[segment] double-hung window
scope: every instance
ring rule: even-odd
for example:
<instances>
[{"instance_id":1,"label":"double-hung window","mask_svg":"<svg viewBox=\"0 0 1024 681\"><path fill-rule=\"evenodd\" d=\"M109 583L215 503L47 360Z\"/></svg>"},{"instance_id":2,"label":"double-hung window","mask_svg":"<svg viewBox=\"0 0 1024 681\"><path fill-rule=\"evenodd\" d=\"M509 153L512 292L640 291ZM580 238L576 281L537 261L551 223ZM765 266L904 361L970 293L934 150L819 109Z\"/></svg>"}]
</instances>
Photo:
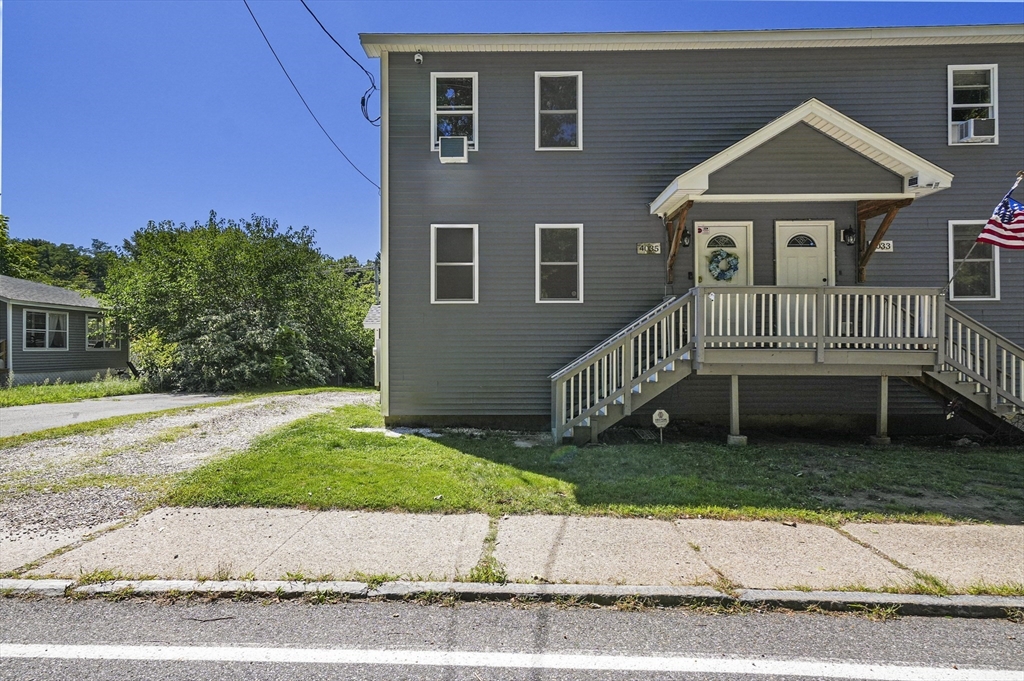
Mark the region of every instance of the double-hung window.
<instances>
[{"instance_id":1,"label":"double-hung window","mask_svg":"<svg viewBox=\"0 0 1024 681\"><path fill-rule=\"evenodd\" d=\"M477 72L439 73L431 73L431 95L432 105L431 128L431 150L438 151L440 137L466 137L468 150L476 150L478 138L478 76Z\"/></svg>"},{"instance_id":2,"label":"double-hung window","mask_svg":"<svg viewBox=\"0 0 1024 681\"><path fill-rule=\"evenodd\" d=\"M116 321L105 316L87 315L86 320L86 350L119 350L121 346L121 336Z\"/></svg>"},{"instance_id":3,"label":"double-hung window","mask_svg":"<svg viewBox=\"0 0 1024 681\"><path fill-rule=\"evenodd\" d=\"M431 303L478 303L478 225L431 225Z\"/></svg>"},{"instance_id":4,"label":"double-hung window","mask_svg":"<svg viewBox=\"0 0 1024 681\"><path fill-rule=\"evenodd\" d=\"M535 150L582 150L583 144L582 115L583 93L583 72L535 72L535 123L536 133Z\"/></svg>"},{"instance_id":5,"label":"double-hung window","mask_svg":"<svg viewBox=\"0 0 1024 681\"><path fill-rule=\"evenodd\" d=\"M536 303L583 302L583 225L559 224L537 224L536 229Z\"/></svg>"},{"instance_id":6,"label":"double-hung window","mask_svg":"<svg viewBox=\"0 0 1024 681\"><path fill-rule=\"evenodd\" d=\"M68 313L63 313L34 310L24 310L24 350L68 350Z\"/></svg>"},{"instance_id":7,"label":"double-hung window","mask_svg":"<svg viewBox=\"0 0 1024 681\"><path fill-rule=\"evenodd\" d=\"M949 221L949 276L953 279L950 289L950 300L999 300L999 265L998 248L986 243L975 243L986 223L983 221Z\"/></svg>"},{"instance_id":8,"label":"double-hung window","mask_svg":"<svg viewBox=\"0 0 1024 681\"><path fill-rule=\"evenodd\" d=\"M984 65L961 65L948 67L948 112L949 144L996 144L998 140L998 111L997 92L998 88L997 65L993 64Z\"/></svg>"}]
</instances>

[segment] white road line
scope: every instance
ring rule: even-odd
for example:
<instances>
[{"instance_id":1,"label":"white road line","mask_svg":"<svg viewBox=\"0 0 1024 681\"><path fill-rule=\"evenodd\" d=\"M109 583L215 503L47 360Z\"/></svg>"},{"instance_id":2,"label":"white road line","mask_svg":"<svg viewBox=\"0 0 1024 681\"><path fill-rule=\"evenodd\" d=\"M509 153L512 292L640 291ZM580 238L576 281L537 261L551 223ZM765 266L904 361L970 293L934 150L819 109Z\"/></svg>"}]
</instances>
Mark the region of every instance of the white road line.
<instances>
[{"instance_id":1,"label":"white road line","mask_svg":"<svg viewBox=\"0 0 1024 681\"><path fill-rule=\"evenodd\" d=\"M0 644L0 659L75 659L108 660L245 662L428 666L665 672L792 676L887 681L1022 681L1024 670L960 669L953 667L917 667L898 665L804 660L736 659L559 654L544 654L450 651L226 647L90 645Z\"/></svg>"}]
</instances>

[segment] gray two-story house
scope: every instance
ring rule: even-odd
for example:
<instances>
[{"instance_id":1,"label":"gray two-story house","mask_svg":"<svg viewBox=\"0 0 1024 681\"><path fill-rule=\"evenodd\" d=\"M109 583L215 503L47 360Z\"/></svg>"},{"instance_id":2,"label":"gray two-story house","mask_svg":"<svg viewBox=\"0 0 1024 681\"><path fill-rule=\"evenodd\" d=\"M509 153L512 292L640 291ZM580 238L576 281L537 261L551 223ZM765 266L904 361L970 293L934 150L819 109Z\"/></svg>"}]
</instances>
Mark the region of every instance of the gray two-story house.
<instances>
[{"instance_id":1,"label":"gray two-story house","mask_svg":"<svg viewBox=\"0 0 1024 681\"><path fill-rule=\"evenodd\" d=\"M378 359L384 416L389 423L544 425L557 437L593 438L620 419L662 408L677 419L728 420L738 441L740 421L816 423L871 429L943 427L950 413L993 426L1024 412L1024 251L972 245L1024 162L1024 25L685 33L476 35L388 34L360 36L367 55L382 60L382 278Z\"/></svg>"}]
</instances>

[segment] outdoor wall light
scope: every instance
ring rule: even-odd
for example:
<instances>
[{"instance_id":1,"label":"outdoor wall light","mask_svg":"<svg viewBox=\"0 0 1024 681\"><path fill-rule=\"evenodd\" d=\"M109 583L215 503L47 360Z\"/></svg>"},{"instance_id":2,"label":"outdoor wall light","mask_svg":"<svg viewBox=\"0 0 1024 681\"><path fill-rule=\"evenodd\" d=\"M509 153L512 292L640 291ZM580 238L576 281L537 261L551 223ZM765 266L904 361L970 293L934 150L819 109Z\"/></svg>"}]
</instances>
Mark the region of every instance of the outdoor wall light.
<instances>
[{"instance_id":1,"label":"outdoor wall light","mask_svg":"<svg viewBox=\"0 0 1024 681\"><path fill-rule=\"evenodd\" d=\"M857 240L857 236L856 231L853 227L849 227L841 230L841 237L843 241L846 245L852 246L856 244Z\"/></svg>"},{"instance_id":2,"label":"outdoor wall light","mask_svg":"<svg viewBox=\"0 0 1024 681\"><path fill-rule=\"evenodd\" d=\"M691 242L691 237L689 231L684 231L682 235L681 241L681 245L685 248L690 246Z\"/></svg>"}]
</instances>

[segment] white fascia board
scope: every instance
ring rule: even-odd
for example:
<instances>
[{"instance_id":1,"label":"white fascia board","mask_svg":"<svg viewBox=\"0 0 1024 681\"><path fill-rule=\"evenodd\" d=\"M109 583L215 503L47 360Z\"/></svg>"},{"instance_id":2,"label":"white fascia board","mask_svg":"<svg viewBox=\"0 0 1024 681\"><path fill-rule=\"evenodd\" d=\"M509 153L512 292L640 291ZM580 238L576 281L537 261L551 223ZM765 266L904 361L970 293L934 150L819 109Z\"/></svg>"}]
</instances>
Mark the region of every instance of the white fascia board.
<instances>
[{"instance_id":1,"label":"white fascia board","mask_svg":"<svg viewBox=\"0 0 1024 681\"><path fill-rule=\"evenodd\" d=\"M1024 43L1024 24L866 28L840 29L801 29L738 31L672 32L477 34L360 34L360 40L367 57L376 58L383 52L493 52L620 51L857 47L976 44Z\"/></svg>"},{"instance_id":2,"label":"white fascia board","mask_svg":"<svg viewBox=\"0 0 1024 681\"><path fill-rule=\"evenodd\" d=\"M880 153L873 160L893 172L904 177L904 181L915 175L919 178L919 187L906 194L910 199L950 187L953 175L934 164L900 146L820 101L812 98L722 151L680 175L651 203L650 213L666 217L686 200L702 195L709 187L709 176L799 123L806 122L838 142L852 148L850 137ZM845 134L842 139L833 134L837 130ZM722 202L721 198L713 199L709 198L701 200ZM863 149L853 149L866 156ZM828 129L822 127L821 123L828 124ZM684 194L692 195L683 199Z\"/></svg>"},{"instance_id":3,"label":"white fascia board","mask_svg":"<svg viewBox=\"0 0 1024 681\"><path fill-rule=\"evenodd\" d=\"M78 306L55 304L4 298L0 297L0 301L7 303L9 305L15 305L23 307L56 309L57 310L80 311L98 313L104 313L110 311L106 308L87 306Z\"/></svg>"},{"instance_id":4,"label":"white fascia board","mask_svg":"<svg viewBox=\"0 0 1024 681\"><path fill-rule=\"evenodd\" d=\"M874 193L856 194L822 193L792 194L717 194L689 196L696 203L726 203L801 202L834 202L872 200L899 200L916 198L914 193Z\"/></svg>"}]
</instances>

